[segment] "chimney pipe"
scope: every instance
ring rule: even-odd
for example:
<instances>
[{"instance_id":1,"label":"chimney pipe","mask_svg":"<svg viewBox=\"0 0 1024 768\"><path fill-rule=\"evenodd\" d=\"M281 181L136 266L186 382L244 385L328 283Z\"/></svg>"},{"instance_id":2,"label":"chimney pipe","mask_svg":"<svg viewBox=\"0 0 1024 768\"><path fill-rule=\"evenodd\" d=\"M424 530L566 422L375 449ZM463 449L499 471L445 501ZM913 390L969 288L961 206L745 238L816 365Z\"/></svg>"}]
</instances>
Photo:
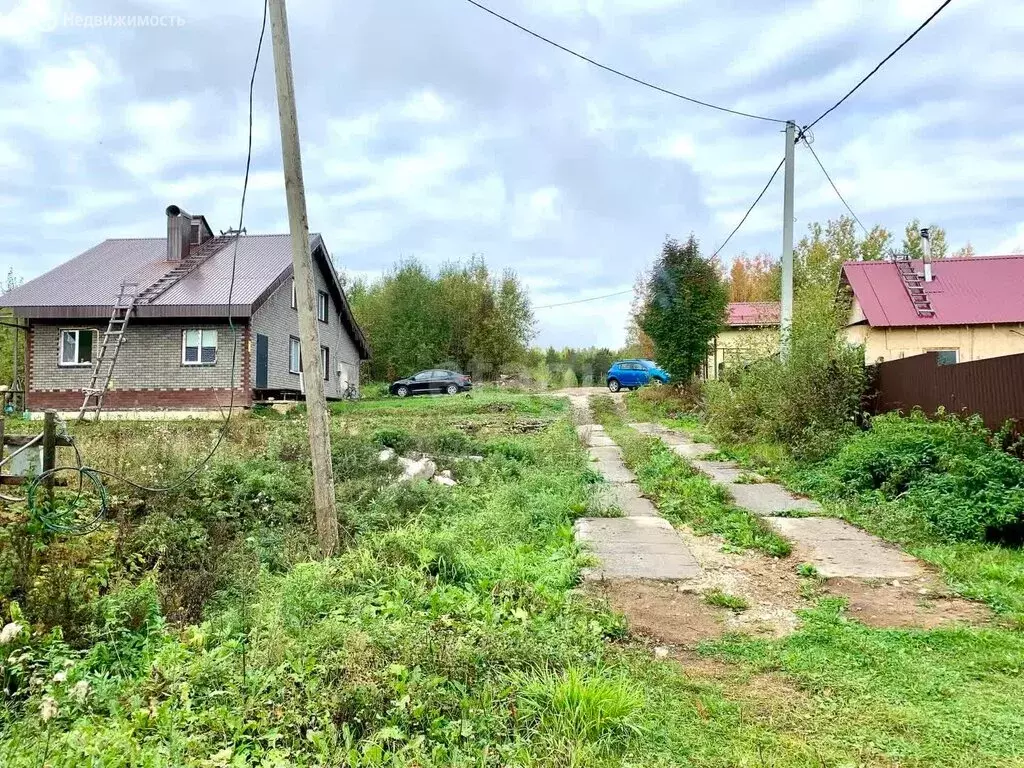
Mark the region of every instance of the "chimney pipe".
<instances>
[{"instance_id":1,"label":"chimney pipe","mask_svg":"<svg viewBox=\"0 0 1024 768\"><path fill-rule=\"evenodd\" d=\"M171 262L179 262L189 253L191 230L191 216L176 205L169 205L166 210L167 224L166 261Z\"/></svg>"},{"instance_id":2,"label":"chimney pipe","mask_svg":"<svg viewBox=\"0 0 1024 768\"><path fill-rule=\"evenodd\" d=\"M922 241L923 255L924 277L925 282L931 282L933 278L932 271L932 266L930 248L930 233L928 228L922 228L920 231Z\"/></svg>"}]
</instances>

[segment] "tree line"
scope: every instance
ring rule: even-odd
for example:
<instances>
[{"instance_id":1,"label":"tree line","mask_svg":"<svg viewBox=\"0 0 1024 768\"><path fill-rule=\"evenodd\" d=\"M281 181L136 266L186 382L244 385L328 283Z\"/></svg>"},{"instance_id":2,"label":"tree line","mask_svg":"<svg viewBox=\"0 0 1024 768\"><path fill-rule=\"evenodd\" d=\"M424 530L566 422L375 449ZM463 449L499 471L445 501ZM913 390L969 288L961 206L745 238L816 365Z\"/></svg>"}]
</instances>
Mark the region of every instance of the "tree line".
<instances>
[{"instance_id":1,"label":"tree line","mask_svg":"<svg viewBox=\"0 0 1024 768\"><path fill-rule=\"evenodd\" d=\"M481 379L494 379L502 369L524 362L529 343L535 335L533 312L527 291L513 270L505 270L500 276L492 275L483 257L475 256L465 262L448 262L435 273L415 259L402 260L380 277L372 280L356 279L345 287L356 320L368 337L373 357L364 367L363 376L371 380L391 380L430 368L453 368Z\"/></svg>"},{"instance_id":2,"label":"tree line","mask_svg":"<svg viewBox=\"0 0 1024 768\"><path fill-rule=\"evenodd\" d=\"M655 358L679 381L686 381L700 373L707 358L710 341L723 330L728 302L778 301L781 293L781 266L779 260L765 253L735 257L727 273L716 259L702 255L698 240L692 234L684 243L668 237L653 267L638 276L627 332L627 348L638 356ZM835 335L842 322L845 307L836 297L843 262L882 259L895 255L895 235L879 225L860 235L855 219L845 216L824 223L812 223L794 249L794 298L795 332L803 328L803 337L816 345ZM933 224L930 228L930 252L932 259L973 257L974 250L970 243L950 253L944 228ZM898 253L919 260L924 252L919 219L907 223Z\"/></svg>"}]
</instances>

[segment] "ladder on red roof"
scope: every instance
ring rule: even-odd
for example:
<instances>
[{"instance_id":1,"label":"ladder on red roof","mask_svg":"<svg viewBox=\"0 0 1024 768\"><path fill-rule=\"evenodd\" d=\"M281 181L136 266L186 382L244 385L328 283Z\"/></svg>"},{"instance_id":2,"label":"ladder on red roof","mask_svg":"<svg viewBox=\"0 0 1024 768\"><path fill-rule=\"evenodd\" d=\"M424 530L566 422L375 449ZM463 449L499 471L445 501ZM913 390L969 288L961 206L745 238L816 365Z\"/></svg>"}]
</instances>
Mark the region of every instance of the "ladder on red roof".
<instances>
[{"instance_id":1,"label":"ladder on red roof","mask_svg":"<svg viewBox=\"0 0 1024 768\"><path fill-rule=\"evenodd\" d=\"M935 311L925 290L925 284L923 276L915 271L909 258L904 257L895 259L895 265L905 288L918 316L923 317L935 317Z\"/></svg>"},{"instance_id":2,"label":"ladder on red roof","mask_svg":"<svg viewBox=\"0 0 1024 768\"><path fill-rule=\"evenodd\" d=\"M84 389L84 400L78 415L78 421L86 420L86 413L93 413L93 420L99 420L105 394L108 390L127 326L138 296L138 283L121 282L119 293L114 303L106 331L103 335L98 354L93 365L91 380L89 386Z\"/></svg>"},{"instance_id":3,"label":"ladder on red roof","mask_svg":"<svg viewBox=\"0 0 1024 768\"><path fill-rule=\"evenodd\" d=\"M169 290L182 279L192 273L210 257L220 251L223 246L235 239L235 234L213 237L191 250L187 257L155 282L138 293L137 302L141 304L148 304L154 301Z\"/></svg>"}]
</instances>

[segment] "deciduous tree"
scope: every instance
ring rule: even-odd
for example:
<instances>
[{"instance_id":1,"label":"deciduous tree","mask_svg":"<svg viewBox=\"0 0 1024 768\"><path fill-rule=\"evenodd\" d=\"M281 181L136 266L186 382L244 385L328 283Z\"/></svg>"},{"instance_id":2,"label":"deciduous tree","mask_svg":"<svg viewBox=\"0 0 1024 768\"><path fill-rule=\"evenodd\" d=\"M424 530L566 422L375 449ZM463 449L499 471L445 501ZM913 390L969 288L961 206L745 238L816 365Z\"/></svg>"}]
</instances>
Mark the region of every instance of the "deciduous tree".
<instances>
[{"instance_id":1,"label":"deciduous tree","mask_svg":"<svg viewBox=\"0 0 1024 768\"><path fill-rule=\"evenodd\" d=\"M647 287L647 298L640 325L653 342L658 363L667 369L677 381L684 382L693 377L706 362L710 342L720 331L723 325L728 295L716 263L700 254L698 242L692 233L684 244L670 238L665 241L660 258L654 266Z\"/></svg>"}]
</instances>

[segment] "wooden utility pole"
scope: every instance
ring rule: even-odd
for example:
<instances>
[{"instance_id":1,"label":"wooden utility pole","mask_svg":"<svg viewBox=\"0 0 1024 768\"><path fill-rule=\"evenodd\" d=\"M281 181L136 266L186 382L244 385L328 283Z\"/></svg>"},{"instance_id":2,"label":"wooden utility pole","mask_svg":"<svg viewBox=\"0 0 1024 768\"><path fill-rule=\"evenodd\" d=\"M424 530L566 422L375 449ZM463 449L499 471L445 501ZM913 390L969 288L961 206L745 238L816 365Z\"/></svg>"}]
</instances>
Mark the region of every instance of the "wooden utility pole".
<instances>
[{"instance_id":1,"label":"wooden utility pole","mask_svg":"<svg viewBox=\"0 0 1024 768\"><path fill-rule=\"evenodd\" d=\"M785 135L786 146L785 153L783 233L783 242L781 272L780 350L783 361L788 357L791 347L791 341L793 314L793 228L794 206L794 162L796 134L796 127L794 121L787 121Z\"/></svg>"},{"instance_id":2,"label":"wooden utility pole","mask_svg":"<svg viewBox=\"0 0 1024 768\"><path fill-rule=\"evenodd\" d=\"M316 312L316 298L301 161L296 108L285 0L269 0L269 13L271 26L287 204L292 251L296 298L299 319L301 352L307 409L308 428L311 451L316 522L321 550L325 558L335 554L340 546L329 428L329 417L326 404Z\"/></svg>"}]
</instances>

